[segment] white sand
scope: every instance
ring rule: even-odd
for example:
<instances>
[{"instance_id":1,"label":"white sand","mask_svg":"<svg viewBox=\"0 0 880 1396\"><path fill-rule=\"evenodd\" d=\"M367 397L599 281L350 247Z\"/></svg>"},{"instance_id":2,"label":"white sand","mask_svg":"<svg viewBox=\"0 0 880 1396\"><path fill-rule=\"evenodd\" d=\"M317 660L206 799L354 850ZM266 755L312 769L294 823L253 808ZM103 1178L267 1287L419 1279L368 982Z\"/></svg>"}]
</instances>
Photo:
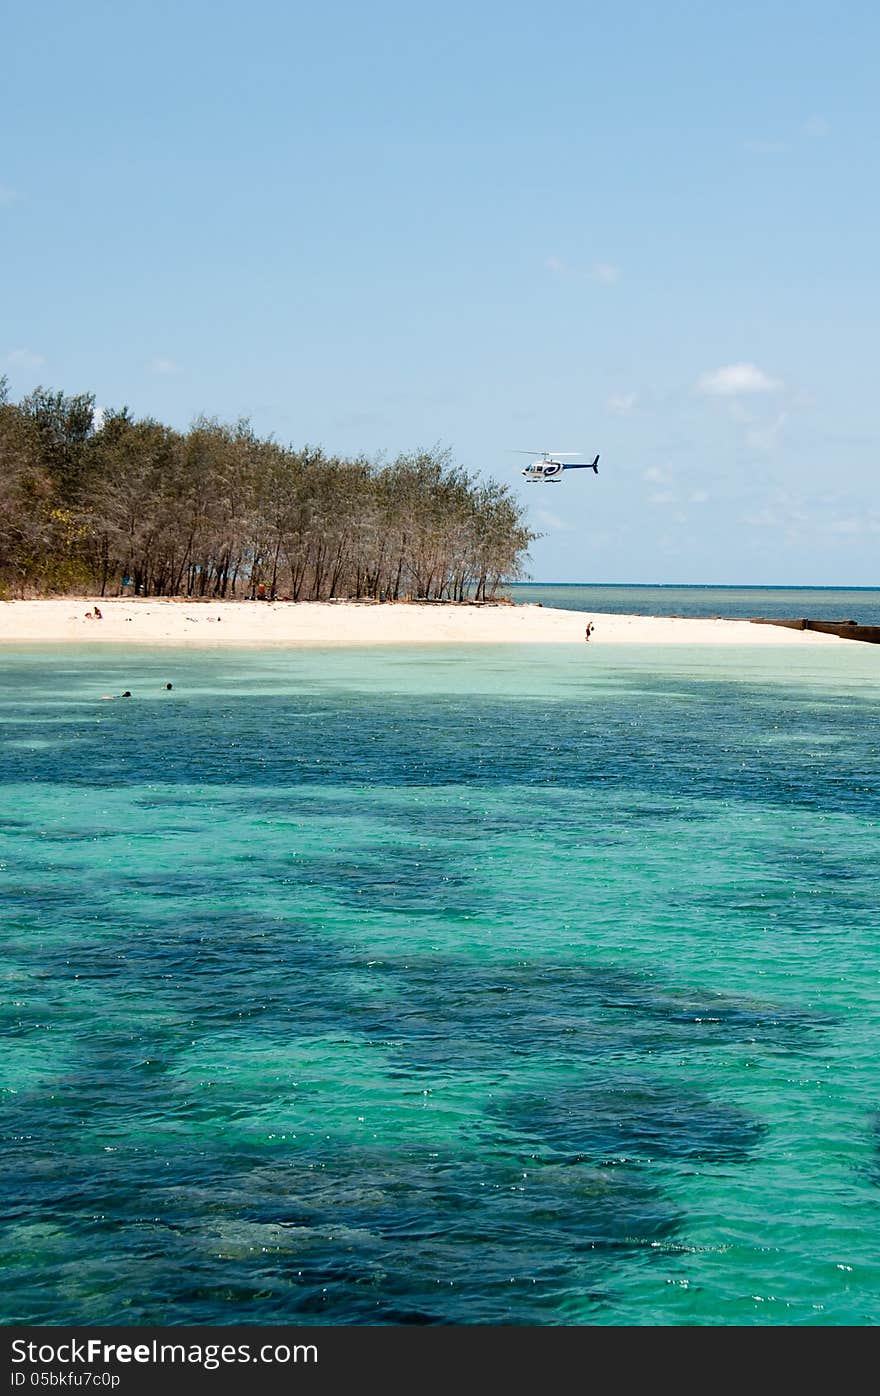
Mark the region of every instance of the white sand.
<instances>
[{"instance_id":1,"label":"white sand","mask_svg":"<svg viewBox=\"0 0 880 1396\"><path fill-rule=\"evenodd\" d=\"M327 647L461 643L583 643L586 620L591 619L596 627L589 643L817 645L847 643L833 636L735 620L678 619L574 612L531 605L467 606L410 604L210 602L142 599L100 600L102 620L88 620L85 613L94 609L95 600L69 598L0 602L0 643L64 643L125 642L151 646L214 647Z\"/></svg>"}]
</instances>

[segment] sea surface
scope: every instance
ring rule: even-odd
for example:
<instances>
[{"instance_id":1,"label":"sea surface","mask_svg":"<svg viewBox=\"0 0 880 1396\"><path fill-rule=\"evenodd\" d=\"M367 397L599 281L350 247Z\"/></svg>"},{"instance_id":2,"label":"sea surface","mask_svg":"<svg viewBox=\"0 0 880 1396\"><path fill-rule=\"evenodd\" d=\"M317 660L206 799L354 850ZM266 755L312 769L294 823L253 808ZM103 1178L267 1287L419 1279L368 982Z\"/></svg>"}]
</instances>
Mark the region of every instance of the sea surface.
<instances>
[{"instance_id":1,"label":"sea surface","mask_svg":"<svg viewBox=\"0 0 880 1396\"><path fill-rule=\"evenodd\" d=\"M833 621L849 620L866 625L880 624L880 588L834 588L669 586L530 583L508 585L504 590L517 603L539 603L549 607L606 613L664 616L740 618L807 619Z\"/></svg>"},{"instance_id":2,"label":"sea surface","mask_svg":"<svg viewBox=\"0 0 880 1396\"><path fill-rule=\"evenodd\" d=\"M3 985L0 1060L0 1322L46 1324L323 1324L866 1325L880 1323L880 935L877 902L880 802L880 647L847 644L795 647L518 646L219 654L96 647L3 650L0 672L0 923Z\"/></svg>"}]
</instances>

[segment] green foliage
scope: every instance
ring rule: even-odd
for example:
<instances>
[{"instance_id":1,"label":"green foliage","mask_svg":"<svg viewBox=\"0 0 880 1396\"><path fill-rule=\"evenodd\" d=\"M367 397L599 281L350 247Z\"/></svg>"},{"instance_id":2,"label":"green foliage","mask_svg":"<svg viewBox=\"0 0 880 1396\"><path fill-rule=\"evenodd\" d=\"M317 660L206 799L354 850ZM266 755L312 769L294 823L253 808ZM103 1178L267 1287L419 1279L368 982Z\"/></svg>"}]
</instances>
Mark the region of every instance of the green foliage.
<instances>
[{"instance_id":1,"label":"green foliage","mask_svg":"<svg viewBox=\"0 0 880 1396\"><path fill-rule=\"evenodd\" d=\"M525 525L521 506L506 485L474 479L440 447L404 454L387 463L332 457L312 445L296 450L256 436L247 420L230 425L199 417L185 434L150 419L135 420L127 409L106 412L96 431L93 395L71 397L39 387L18 405L9 403L0 379L0 583L15 593L94 589L117 594L125 586L144 595L254 596L262 586L268 594L302 600L334 597L456 599L491 596L501 579L519 576L533 535Z\"/></svg>"},{"instance_id":2,"label":"green foliage","mask_svg":"<svg viewBox=\"0 0 880 1396\"><path fill-rule=\"evenodd\" d=\"M41 460L56 482L65 503L81 499L87 487L89 459L88 445L94 434L95 398L87 394L70 397L39 386L21 401L18 410L31 425L36 437Z\"/></svg>"}]
</instances>

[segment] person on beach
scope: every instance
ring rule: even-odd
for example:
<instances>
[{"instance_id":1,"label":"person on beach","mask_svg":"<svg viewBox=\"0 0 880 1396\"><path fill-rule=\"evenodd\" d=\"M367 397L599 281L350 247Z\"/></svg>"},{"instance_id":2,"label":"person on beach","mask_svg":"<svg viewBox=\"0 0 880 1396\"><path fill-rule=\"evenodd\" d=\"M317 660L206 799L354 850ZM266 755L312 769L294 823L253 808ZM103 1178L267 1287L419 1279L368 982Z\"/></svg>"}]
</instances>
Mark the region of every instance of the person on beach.
<instances>
[{"instance_id":1,"label":"person on beach","mask_svg":"<svg viewBox=\"0 0 880 1396\"><path fill-rule=\"evenodd\" d=\"M257 586L256 599L259 601L266 601L266 588L265 584L261 583Z\"/></svg>"},{"instance_id":2,"label":"person on beach","mask_svg":"<svg viewBox=\"0 0 880 1396\"><path fill-rule=\"evenodd\" d=\"M589 641L591 637L594 627L592 622L588 622L586 627L585 634L585 641Z\"/></svg>"},{"instance_id":3,"label":"person on beach","mask_svg":"<svg viewBox=\"0 0 880 1396\"><path fill-rule=\"evenodd\" d=\"M94 610L94 618L98 620L103 619L102 612L96 604Z\"/></svg>"}]
</instances>

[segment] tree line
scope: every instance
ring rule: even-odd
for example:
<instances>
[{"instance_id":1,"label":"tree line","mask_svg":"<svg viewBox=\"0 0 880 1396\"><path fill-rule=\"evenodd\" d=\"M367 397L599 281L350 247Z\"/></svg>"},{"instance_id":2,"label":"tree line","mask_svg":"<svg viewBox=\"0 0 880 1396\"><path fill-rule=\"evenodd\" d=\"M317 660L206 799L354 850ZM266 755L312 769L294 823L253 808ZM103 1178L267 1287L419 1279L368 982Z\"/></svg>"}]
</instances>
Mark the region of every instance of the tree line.
<instances>
[{"instance_id":1,"label":"tree line","mask_svg":"<svg viewBox=\"0 0 880 1396\"><path fill-rule=\"evenodd\" d=\"M231 425L200 417L183 433L150 418L136 419L127 408L96 413L93 394L69 395L39 387L15 404L0 378L0 594L17 596L73 592L233 598L264 594L297 601L345 598L455 600L491 598L502 581L520 577L531 540L521 505L506 485L471 475L440 448L403 454L389 461L339 457L309 446L297 450L256 434L246 420Z\"/></svg>"}]
</instances>

